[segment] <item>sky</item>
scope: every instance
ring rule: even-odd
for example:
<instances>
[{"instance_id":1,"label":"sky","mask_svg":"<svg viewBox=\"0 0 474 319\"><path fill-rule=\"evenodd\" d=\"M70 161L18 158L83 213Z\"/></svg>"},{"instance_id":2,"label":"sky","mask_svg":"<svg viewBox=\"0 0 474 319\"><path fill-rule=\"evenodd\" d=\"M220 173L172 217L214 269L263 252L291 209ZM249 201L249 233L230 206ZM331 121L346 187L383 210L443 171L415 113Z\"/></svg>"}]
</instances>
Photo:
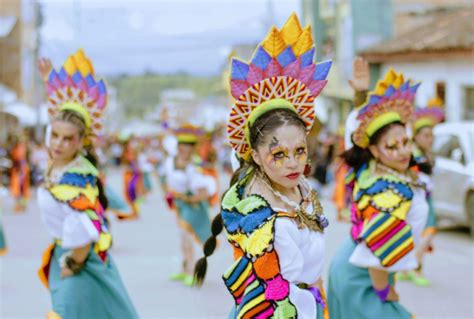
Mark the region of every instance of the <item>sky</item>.
<instances>
[{"instance_id":1,"label":"sky","mask_svg":"<svg viewBox=\"0 0 474 319\"><path fill-rule=\"evenodd\" d=\"M147 0L130 1L118 0L41 0L44 21L40 32L41 42L40 54L52 59L55 66L63 62L69 54L82 47L93 61L97 73L106 75L129 74L140 74L145 72L170 73L183 72L199 75L218 75L233 44L256 44L262 40L273 23L281 27L293 10L300 14L301 0L295 0Z\"/></svg>"}]
</instances>

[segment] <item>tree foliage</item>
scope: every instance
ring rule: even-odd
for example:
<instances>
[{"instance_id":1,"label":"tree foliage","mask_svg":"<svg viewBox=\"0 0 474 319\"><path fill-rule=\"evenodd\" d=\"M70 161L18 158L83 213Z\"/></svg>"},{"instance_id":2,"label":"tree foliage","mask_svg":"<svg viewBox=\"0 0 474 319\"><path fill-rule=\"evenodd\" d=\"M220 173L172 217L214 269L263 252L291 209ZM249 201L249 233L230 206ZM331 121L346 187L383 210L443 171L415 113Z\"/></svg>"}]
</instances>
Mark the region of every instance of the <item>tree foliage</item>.
<instances>
[{"instance_id":1,"label":"tree foliage","mask_svg":"<svg viewBox=\"0 0 474 319\"><path fill-rule=\"evenodd\" d=\"M120 76L111 80L111 84L117 89L117 97L120 104L125 110L125 115L129 118L137 117L141 118L154 109L161 101L160 99L163 91L170 89L188 89L193 90L199 100L206 97L224 94L224 90L221 81L220 77L199 77L186 74L160 75L145 73L147 74L136 76Z\"/></svg>"}]
</instances>

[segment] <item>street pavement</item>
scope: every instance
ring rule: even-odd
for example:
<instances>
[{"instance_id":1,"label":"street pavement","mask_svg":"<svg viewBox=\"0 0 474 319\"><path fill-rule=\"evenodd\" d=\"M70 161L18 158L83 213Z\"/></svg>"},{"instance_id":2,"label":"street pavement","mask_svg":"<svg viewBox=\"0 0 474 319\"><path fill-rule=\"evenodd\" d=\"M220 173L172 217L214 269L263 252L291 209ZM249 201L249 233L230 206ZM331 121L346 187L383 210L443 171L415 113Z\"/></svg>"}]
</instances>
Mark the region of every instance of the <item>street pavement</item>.
<instances>
[{"instance_id":1,"label":"street pavement","mask_svg":"<svg viewBox=\"0 0 474 319\"><path fill-rule=\"evenodd\" d=\"M138 220L120 222L111 217L114 246L111 252L141 318L227 318L233 300L222 282L221 275L232 262L231 250L221 235L218 251L209 259L208 275L202 288L190 288L168 280L169 276L180 269L179 238L178 228L174 215L166 209L161 192L155 187L153 193L148 196L142 206L142 214ZM0 318L10 319L31 318L44 318L46 313L50 308L49 294L39 281L36 274L40 262L43 249L49 244L50 239L41 222L36 202L33 198L25 214L16 215L9 211L12 202L8 199L3 202L3 223L9 249L8 254L0 258ZM403 304L420 318L444 318L451 319L474 318L473 305L473 285L474 243L465 230L455 229L440 232L435 241L435 252L427 257L424 268L433 285L428 288L420 288L404 282L397 283L397 288ZM331 258L348 235L349 225L336 222L334 206L328 200L324 200L323 205L331 223L327 231L327 252L325 280ZM113 170L107 180L115 190L120 191L122 183L120 173ZM201 256L201 252L196 250L196 257Z\"/></svg>"}]
</instances>

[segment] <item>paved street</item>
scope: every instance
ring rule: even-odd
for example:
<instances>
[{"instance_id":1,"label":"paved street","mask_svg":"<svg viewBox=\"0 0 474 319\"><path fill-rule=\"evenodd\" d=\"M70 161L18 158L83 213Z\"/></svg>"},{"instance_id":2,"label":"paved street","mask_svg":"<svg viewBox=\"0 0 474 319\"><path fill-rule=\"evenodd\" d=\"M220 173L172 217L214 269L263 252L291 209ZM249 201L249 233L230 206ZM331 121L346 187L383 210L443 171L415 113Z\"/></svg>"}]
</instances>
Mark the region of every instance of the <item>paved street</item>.
<instances>
[{"instance_id":1,"label":"paved street","mask_svg":"<svg viewBox=\"0 0 474 319\"><path fill-rule=\"evenodd\" d=\"M114 236L114 246L111 252L117 264L126 285L139 313L142 318L225 318L231 306L231 299L222 282L220 276L231 262L231 253L224 241L215 255L211 256L207 281L201 289L189 288L168 280L168 276L179 269L180 264L177 227L173 215L166 210L160 192L156 188L144 204L141 218L136 221L122 222L112 221L112 232ZM435 241L435 253L429 256L426 261L425 269L432 282L432 288L418 288L406 283L400 283L397 288L403 303L420 318L473 318L473 266L474 246L466 231L442 231ZM9 248L8 254L0 259L0 318L43 318L50 306L49 295L37 279L36 271L41 259L42 250L47 246L50 240L41 222L36 204L33 199L27 213L16 216L4 209L3 222ZM334 207L326 200L324 207L332 223L327 233L327 264L348 233L348 225L335 222ZM119 190L121 186L120 176L115 172L109 179L115 189Z\"/></svg>"}]
</instances>

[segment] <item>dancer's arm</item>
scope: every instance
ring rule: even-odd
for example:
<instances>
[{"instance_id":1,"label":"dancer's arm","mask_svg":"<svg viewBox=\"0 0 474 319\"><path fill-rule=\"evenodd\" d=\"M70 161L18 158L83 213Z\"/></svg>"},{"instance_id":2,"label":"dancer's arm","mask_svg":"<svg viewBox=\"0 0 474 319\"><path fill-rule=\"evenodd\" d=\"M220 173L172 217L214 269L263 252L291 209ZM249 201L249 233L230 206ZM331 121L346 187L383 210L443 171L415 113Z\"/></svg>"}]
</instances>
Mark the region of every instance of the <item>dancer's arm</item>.
<instances>
[{"instance_id":1,"label":"dancer's arm","mask_svg":"<svg viewBox=\"0 0 474 319\"><path fill-rule=\"evenodd\" d=\"M71 252L70 256L65 259L70 258L73 264L77 267L83 267L88 256L91 247L91 243L84 246L77 248L71 250ZM61 278L62 278L74 275L74 271L66 265L61 268Z\"/></svg>"},{"instance_id":2,"label":"dancer's arm","mask_svg":"<svg viewBox=\"0 0 474 319\"><path fill-rule=\"evenodd\" d=\"M372 284L373 287L378 290L382 290L388 286L389 284L388 276L388 272L384 270L372 268L367 269L371 278ZM395 290L393 286L391 286L389 292L387 296L386 301L399 301L399 297Z\"/></svg>"}]
</instances>

